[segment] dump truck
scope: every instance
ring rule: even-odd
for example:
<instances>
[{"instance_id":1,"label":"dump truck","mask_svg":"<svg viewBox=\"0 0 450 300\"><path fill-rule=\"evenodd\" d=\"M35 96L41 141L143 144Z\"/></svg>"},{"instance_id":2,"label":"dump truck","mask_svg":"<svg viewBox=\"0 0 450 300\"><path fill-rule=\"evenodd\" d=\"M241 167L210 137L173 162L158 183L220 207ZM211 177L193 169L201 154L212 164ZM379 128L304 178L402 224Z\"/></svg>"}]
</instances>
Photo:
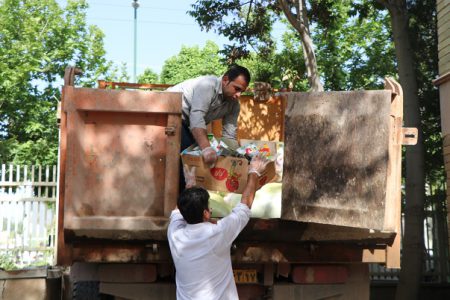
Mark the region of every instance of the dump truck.
<instances>
[{"instance_id":1,"label":"dump truck","mask_svg":"<svg viewBox=\"0 0 450 300\"><path fill-rule=\"evenodd\" d=\"M280 213L275 217L253 217L234 242L230 250L234 274L240 299L369 299L369 263L378 263L390 268L400 268L401 194L401 146L416 143L417 131L413 128L402 128L403 102L401 86L392 79L386 79L384 90L329 92L282 92L259 102L250 95L241 97L238 139L281 141L285 144L280 196ZM128 89L136 86L117 83L108 85L102 82L99 88L80 88L74 86L75 68L68 68L65 75L60 110L60 132L57 265L70 267L70 297L74 299L99 299L106 296L118 299L175 299L175 270L171 257L166 234L170 213L176 207L180 161L181 93ZM220 137L221 123L216 121L209 130Z\"/></svg>"}]
</instances>

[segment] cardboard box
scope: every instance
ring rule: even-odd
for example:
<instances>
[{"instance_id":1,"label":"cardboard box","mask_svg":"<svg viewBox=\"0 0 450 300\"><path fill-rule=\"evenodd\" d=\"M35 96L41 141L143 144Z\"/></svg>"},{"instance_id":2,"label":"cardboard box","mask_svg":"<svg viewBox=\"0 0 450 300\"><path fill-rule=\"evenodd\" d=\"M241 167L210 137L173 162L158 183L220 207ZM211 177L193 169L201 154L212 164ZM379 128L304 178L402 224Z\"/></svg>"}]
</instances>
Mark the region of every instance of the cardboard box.
<instances>
[{"instance_id":1,"label":"cardboard box","mask_svg":"<svg viewBox=\"0 0 450 300\"><path fill-rule=\"evenodd\" d=\"M228 156L219 156L214 168L210 168L206 165L205 165L201 156L186 154L181 155L183 165L186 164L190 167L195 166L196 168L196 184L208 190L215 191L242 193L247 181L249 165L248 159ZM258 188L269 182L275 177L275 165L274 161L270 161L265 171L259 179ZM253 142L259 146L259 143L267 145L270 151L274 151L271 155L275 156L276 152L276 143L259 141L246 140L241 142L244 145ZM192 146L185 150L189 151L195 146Z\"/></svg>"}]
</instances>

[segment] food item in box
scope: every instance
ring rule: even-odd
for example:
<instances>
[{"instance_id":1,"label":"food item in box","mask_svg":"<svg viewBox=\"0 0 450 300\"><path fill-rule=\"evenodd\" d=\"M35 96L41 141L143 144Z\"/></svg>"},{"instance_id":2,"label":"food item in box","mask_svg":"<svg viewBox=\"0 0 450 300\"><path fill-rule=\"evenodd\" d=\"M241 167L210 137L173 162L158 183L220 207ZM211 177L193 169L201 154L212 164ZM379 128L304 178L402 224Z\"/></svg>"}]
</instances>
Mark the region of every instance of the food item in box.
<instances>
[{"instance_id":1,"label":"food item in box","mask_svg":"<svg viewBox=\"0 0 450 300\"><path fill-rule=\"evenodd\" d=\"M197 147L193 149L189 149L189 148L182 152L184 154L192 155L197 156L201 156L202 154L201 149L200 151L199 147ZM197 148L199 149L196 149Z\"/></svg>"},{"instance_id":2,"label":"food item in box","mask_svg":"<svg viewBox=\"0 0 450 300\"><path fill-rule=\"evenodd\" d=\"M268 156L270 156L270 150L267 144L265 144L259 149L259 153L261 153L265 154L266 158Z\"/></svg>"},{"instance_id":3,"label":"food item in box","mask_svg":"<svg viewBox=\"0 0 450 300\"><path fill-rule=\"evenodd\" d=\"M217 140L213 135L212 138L209 139L210 144L211 148L215 150L217 154L218 152L219 154L221 146L220 145L218 140L217 142Z\"/></svg>"},{"instance_id":4,"label":"food item in box","mask_svg":"<svg viewBox=\"0 0 450 300\"><path fill-rule=\"evenodd\" d=\"M212 149L215 150L218 156L229 156L246 158L250 161L252 157L256 155L261 152L266 153L269 151L267 147L262 149L258 148L255 144L250 144L241 147L235 150L231 149L223 140L218 140L213 136L209 138L210 144ZM184 150L181 154L186 154L198 156L202 155L200 147L195 144L194 145Z\"/></svg>"},{"instance_id":5,"label":"food item in box","mask_svg":"<svg viewBox=\"0 0 450 300\"><path fill-rule=\"evenodd\" d=\"M239 154L243 155L249 159L250 161L252 157L253 157L258 154L262 154L267 158L270 160L273 160L276 154L276 149L275 142L257 141L248 140L242 139L241 142L242 142L242 146L236 150Z\"/></svg>"},{"instance_id":6,"label":"food item in box","mask_svg":"<svg viewBox=\"0 0 450 300\"><path fill-rule=\"evenodd\" d=\"M283 171L284 155L284 143L280 142L278 142L277 145L277 152L275 160L275 166L276 176L277 174L275 181L277 182L281 182L282 180Z\"/></svg>"},{"instance_id":7,"label":"food item in box","mask_svg":"<svg viewBox=\"0 0 450 300\"><path fill-rule=\"evenodd\" d=\"M251 210L251 218L280 218L281 214L281 195L282 187L281 183L272 182L263 186L256 192L254 201ZM210 205L213 209L212 214L213 217L218 218L227 216L231 211L241 200L242 194L208 191L210 195Z\"/></svg>"},{"instance_id":8,"label":"food item in box","mask_svg":"<svg viewBox=\"0 0 450 300\"><path fill-rule=\"evenodd\" d=\"M182 153L183 164L196 167L196 181L198 185L207 189L211 190L229 192L242 193L247 180L248 168L251 157L247 155L242 155L227 147L226 143L211 137L210 141L218 143L213 145L218 151L218 159L213 169L205 165L200 152L198 146L194 145L186 149ZM259 179L258 186L262 186L271 181L275 176L275 163L272 159ZM266 142L260 143L261 149L266 144L270 145L271 152L275 153L276 146L274 142ZM256 144L248 147L259 153L259 148Z\"/></svg>"},{"instance_id":9,"label":"food item in box","mask_svg":"<svg viewBox=\"0 0 450 300\"><path fill-rule=\"evenodd\" d=\"M255 156L259 153L259 149L258 148L255 144L251 143L250 144L243 146L242 146L236 150L236 152L242 155L247 156L251 158Z\"/></svg>"}]
</instances>

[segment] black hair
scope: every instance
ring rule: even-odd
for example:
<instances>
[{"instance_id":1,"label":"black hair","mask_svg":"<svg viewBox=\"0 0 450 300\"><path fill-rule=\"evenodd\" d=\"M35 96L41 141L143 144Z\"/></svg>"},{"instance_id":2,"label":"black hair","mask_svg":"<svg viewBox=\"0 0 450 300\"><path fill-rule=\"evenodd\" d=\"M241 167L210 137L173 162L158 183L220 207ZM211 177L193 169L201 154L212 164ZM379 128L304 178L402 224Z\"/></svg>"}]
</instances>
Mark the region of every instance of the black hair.
<instances>
[{"instance_id":1,"label":"black hair","mask_svg":"<svg viewBox=\"0 0 450 300\"><path fill-rule=\"evenodd\" d=\"M209 196L208 192L204 189L199 187L193 187L184 190L180 195L177 202L178 209L179 209L183 217L188 224L195 224L203 222L203 213L205 209L208 209L208 204Z\"/></svg>"},{"instance_id":2,"label":"black hair","mask_svg":"<svg viewBox=\"0 0 450 300\"><path fill-rule=\"evenodd\" d=\"M238 76L242 75L246 81L247 85L250 83L251 77L250 73L248 69L242 66L235 64L234 64L227 70L223 76L227 76L230 81L231 81L235 80Z\"/></svg>"}]
</instances>

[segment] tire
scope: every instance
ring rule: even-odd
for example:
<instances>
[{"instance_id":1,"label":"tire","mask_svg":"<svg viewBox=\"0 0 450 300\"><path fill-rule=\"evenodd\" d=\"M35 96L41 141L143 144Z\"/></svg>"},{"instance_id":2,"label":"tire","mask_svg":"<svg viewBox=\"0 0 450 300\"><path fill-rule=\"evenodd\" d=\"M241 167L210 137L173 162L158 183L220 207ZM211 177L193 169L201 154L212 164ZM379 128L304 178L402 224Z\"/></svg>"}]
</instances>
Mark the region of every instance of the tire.
<instances>
[{"instance_id":1,"label":"tire","mask_svg":"<svg viewBox=\"0 0 450 300\"><path fill-rule=\"evenodd\" d=\"M99 290L99 282L93 281L81 281L79 282L74 282L73 284L73 288L72 299L75 300L100 300L101 298Z\"/></svg>"}]
</instances>

